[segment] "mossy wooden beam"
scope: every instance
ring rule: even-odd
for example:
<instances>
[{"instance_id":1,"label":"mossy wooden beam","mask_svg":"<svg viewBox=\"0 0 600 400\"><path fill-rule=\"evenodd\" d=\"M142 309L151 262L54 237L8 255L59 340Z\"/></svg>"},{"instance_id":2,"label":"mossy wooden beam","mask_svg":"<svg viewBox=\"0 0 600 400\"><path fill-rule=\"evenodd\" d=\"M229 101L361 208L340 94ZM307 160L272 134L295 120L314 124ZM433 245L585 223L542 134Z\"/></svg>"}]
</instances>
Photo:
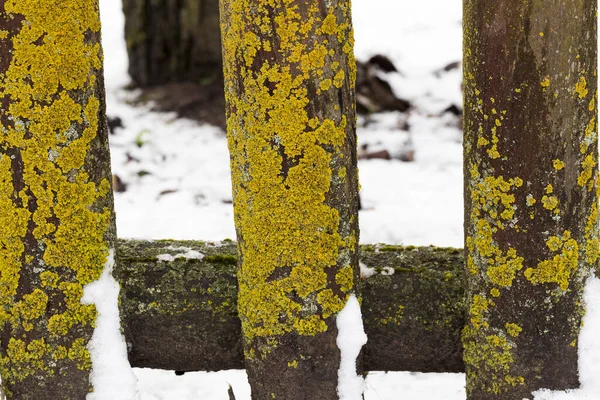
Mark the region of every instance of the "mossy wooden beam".
<instances>
[{"instance_id":1,"label":"mossy wooden beam","mask_svg":"<svg viewBox=\"0 0 600 400\"><path fill-rule=\"evenodd\" d=\"M220 5L228 142L231 164L234 217L240 257L238 310L241 322L247 371L253 399L283 398L290 400L312 398L338 400L338 372L343 355L337 345L338 331L335 318L357 292L358 269L358 186L355 99L356 64L353 52L350 0L321 0L309 2L301 0L264 1L248 0L221 0Z\"/></svg>"},{"instance_id":2,"label":"mossy wooden beam","mask_svg":"<svg viewBox=\"0 0 600 400\"><path fill-rule=\"evenodd\" d=\"M558 2L550 0L465 0L464 5L464 129L465 221L468 319L463 335L467 378L467 398L471 400L532 399L532 393L541 388L562 390L579 387L577 342L584 310L583 285L599 256L598 231L597 53L597 2L593 0L569 0Z\"/></svg>"},{"instance_id":3,"label":"mossy wooden beam","mask_svg":"<svg viewBox=\"0 0 600 400\"><path fill-rule=\"evenodd\" d=\"M119 240L120 259L116 272L121 285L121 303L122 324L128 345L130 362L133 366L182 371L244 369L240 325L237 315L237 289L236 274L237 252L235 242L156 241ZM369 338L364 348L364 366L366 370L437 372L464 372L460 333L465 321L464 286L462 249L430 247L408 247L381 245L361 245L360 257L363 265L375 269L374 275L362 279L364 325Z\"/></svg>"},{"instance_id":4,"label":"mossy wooden beam","mask_svg":"<svg viewBox=\"0 0 600 400\"><path fill-rule=\"evenodd\" d=\"M105 266L110 266L116 243L104 95L98 0L41 1L37 0L0 0L0 226L0 374L7 399L26 400L58 399L81 400L93 389L90 374L93 361L86 347L91 339L96 319L96 310L94 304L82 304L83 288L100 277Z\"/></svg>"},{"instance_id":5,"label":"mossy wooden beam","mask_svg":"<svg viewBox=\"0 0 600 400\"><path fill-rule=\"evenodd\" d=\"M237 294L236 275L237 251L235 242L146 241L120 240L119 245L119 264L116 272L121 285L121 306L122 324L128 345L130 362L135 366L186 371L236 369L244 369L240 324L237 314ZM464 372L460 334L465 318L462 250L431 247L404 247L380 245L362 245L360 256L363 265L374 269L374 275L361 279L363 295L362 305L365 328L369 338L364 350L364 367L368 370L398 370L430 372Z\"/></svg>"}]
</instances>

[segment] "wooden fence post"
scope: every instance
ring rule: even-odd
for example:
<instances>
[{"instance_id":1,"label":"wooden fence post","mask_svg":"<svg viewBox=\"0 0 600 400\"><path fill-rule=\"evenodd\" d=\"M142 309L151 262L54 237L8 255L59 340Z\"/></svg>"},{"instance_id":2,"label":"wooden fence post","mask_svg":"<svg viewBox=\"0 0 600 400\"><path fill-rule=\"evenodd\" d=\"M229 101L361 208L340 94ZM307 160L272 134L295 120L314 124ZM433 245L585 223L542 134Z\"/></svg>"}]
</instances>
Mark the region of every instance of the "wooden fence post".
<instances>
[{"instance_id":1,"label":"wooden fence post","mask_svg":"<svg viewBox=\"0 0 600 400\"><path fill-rule=\"evenodd\" d=\"M239 289L239 313L242 324L247 369L254 399L338 399L337 393L340 352L336 344L336 317L356 288L359 274L358 267L357 183L354 85L355 81L355 65L349 0L307 2L298 0L263 2L248 0L221 0L221 15L228 136L233 184L235 219L240 258Z\"/></svg>"},{"instance_id":2,"label":"wooden fence post","mask_svg":"<svg viewBox=\"0 0 600 400\"><path fill-rule=\"evenodd\" d=\"M83 400L91 390L90 379L91 357L86 347L92 335L96 314L94 305L81 303L84 286L98 279L116 246L102 67L102 52L100 42L100 21L97 0L66 0L60 1L7 0L0 3L0 226L0 372L5 392L9 399L24 400L57 399Z\"/></svg>"},{"instance_id":3,"label":"wooden fence post","mask_svg":"<svg viewBox=\"0 0 600 400\"><path fill-rule=\"evenodd\" d=\"M465 92L464 151L465 195L465 247L467 271L467 326L463 333L468 400L532 398L532 392L540 388L563 390L578 387L577 342L584 306L582 300L583 285L598 257L598 221L597 198L598 163L597 126L597 75L596 0L570 0L559 2L547 0L465 0L464 5L464 88Z\"/></svg>"}]
</instances>

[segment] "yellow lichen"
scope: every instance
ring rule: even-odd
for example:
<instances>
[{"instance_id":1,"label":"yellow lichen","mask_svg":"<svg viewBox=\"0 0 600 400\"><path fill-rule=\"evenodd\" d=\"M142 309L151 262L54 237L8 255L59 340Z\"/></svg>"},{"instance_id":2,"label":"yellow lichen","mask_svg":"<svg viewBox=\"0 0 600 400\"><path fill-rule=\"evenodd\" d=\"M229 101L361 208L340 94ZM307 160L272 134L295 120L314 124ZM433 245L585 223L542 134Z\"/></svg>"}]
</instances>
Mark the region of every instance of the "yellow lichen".
<instances>
[{"instance_id":1,"label":"yellow lichen","mask_svg":"<svg viewBox=\"0 0 600 400\"><path fill-rule=\"evenodd\" d=\"M554 236L548 239L546 243L547 247L553 252L561 252L551 259L542 261L538 263L536 268L528 268L524 274L529 281L536 284L547 283L556 283L563 291L567 290L570 283L571 276L578 267L579 259L579 247L577 241L571 237L570 231L566 230L561 237Z\"/></svg>"},{"instance_id":2,"label":"yellow lichen","mask_svg":"<svg viewBox=\"0 0 600 400\"><path fill-rule=\"evenodd\" d=\"M522 328L517 325L518 324L512 323L506 323L505 326L508 334L513 337L518 337L521 332L522 332Z\"/></svg>"},{"instance_id":3,"label":"yellow lichen","mask_svg":"<svg viewBox=\"0 0 600 400\"><path fill-rule=\"evenodd\" d=\"M68 358L76 363L77 367L81 370L89 370L91 367L91 360L90 355L86 347L85 341L80 338L74 341L72 345L68 350L67 355Z\"/></svg>"},{"instance_id":4,"label":"yellow lichen","mask_svg":"<svg viewBox=\"0 0 600 400\"><path fill-rule=\"evenodd\" d=\"M14 384L34 375L41 376L52 375L53 371L48 367L45 357L48 351L48 346L43 339L36 339L27 344L22 340L14 338L10 338L6 348L6 356L0 360L0 365L3 373L2 375L3 383Z\"/></svg>"},{"instance_id":5,"label":"yellow lichen","mask_svg":"<svg viewBox=\"0 0 600 400\"><path fill-rule=\"evenodd\" d=\"M337 88L341 88L345 80L345 74L344 70L340 69L336 74L334 77L333 82L334 86Z\"/></svg>"},{"instance_id":6,"label":"yellow lichen","mask_svg":"<svg viewBox=\"0 0 600 400\"><path fill-rule=\"evenodd\" d=\"M483 263L487 264L486 274L492 283L499 286L511 286L516 273L523 268L523 258L517 255L515 250L510 248L505 251L501 250L493 241L493 232L498 229L502 230L505 226L501 220L511 220L514 215L514 209L515 196L510 191L523 185L523 181L518 177L507 181L502 177L489 177L482 179L476 169L471 168L471 176L476 182L471 191L471 196L474 206L472 210L471 217L475 227L474 235L467 238L467 246L472 260L472 254L476 254ZM476 264L470 265L467 257L468 269L473 273L477 271Z\"/></svg>"},{"instance_id":7,"label":"yellow lichen","mask_svg":"<svg viewBox=\"0 0 600 400\"><path fill-rule=\"evenodd\" d=\"M542 204L545 209L550 210L555 210L558 205L559 202L557 197L555 196L548 196L544 195L542 198Z\"/></svg>"},{"instance_id":8,"label":"yellow lichen","mask_svg":"<svg viewBox=\"0 0 600 400\"><path fill-rule=\"evenodd\" d=\"M465 327L462 331L465 363L470 367L466 370L468 376L467 385L479 385L487 392L498 394L506 391L506 383L513 385L524 383L524 379L516 378L510 374L511 366L514 362L512 351L515 347L514 343L507 340L503 331L492 335L484 334L490 327L486 316L489 309L494 303L479 295L474 295L468 312L470 324ZM484 370L490 376L484 381L475 379L476 375ZM507 324L507 331L515 332L513 325Z\"/></svg>"},{"instance_id":9,"label":"yellow lichen","mask_svg":"<svg viewBox=\"0 0 600 400\"><path fill-rule=\"evenodd\" d=\"M579 186L584 187L591 179L597 163L596 157L592 154L588 154L585 158L582 164L582 170L578 177L577 182ZM591 185L589 189L591 192Z\"/></svg>"},{"instance_id":10,"label":"yellow lichen","mask_svg":"<svg viewBox=\"0 0 600 400\"><path fill-rule=\"evenodd\" d=\"M600 255L600 246L599 231L598 227L599 223L598 202L600 187L598 184L599 174L597 170L596 173L595 178L593 182L596 189L595 200L592 204L586 223L584 235L586 260L589 265L595 265Z\"/></svg>"},{"instance_id":11,"label":"yellow lichen","mask_svg":"<svg viewBox=\"0 0 600 400\"><path fill-rule=\"evenodd\" d=\"M575 86L575 93L577 93L580 99L582 99L586 97L589 91L587 88L587 82L585 77L581 76Z\"/></svg>"},{"instance_id":12,"label":"yellow lichen","mask_svg":"<svg viewBox=\"0 0 600 400\"><path fill-rule=\"evenodd\" d=\"M544 80L541 82L540 83L541 86L545 88L549 87L551 82L549 76L546 76Z\"/></svg>"},{"instance_id":13,"label":"yellow lichen","mask_svg":"<svg viewBox=\"0 0 600 400\"><path fill-rule=\"evenodd\" d=\"M484 137L483 136L479 136L477 141L477 145L478 147L482 147L487 146L490 142Z\"/></svg>"},{"instance_id":14,"label":"yellow lichen","mask_svg":"<svg viewBox=\"0 0 600 400\"><path fill-rule=\"evenodd\" d=\"M319 89L322 91L327 91L332 85L332 80L330 79L324 79L320 84Z\"/></svg>"},{"instance_id":15,"label":"yellow lichen","mask_svg":"<svg viewBox=\"0 0 600 400\"><path fill-rule=\"evenodd\" d=\"M469 318L471 325L477 329L481 327L487 328L489 325L484 316L489 307L489 306L494 303L488 300L484 297L480 295L474 295L471 306L469 308Z\"/></svg>"},{"instance_id":16,"label":"yellow lichen","mask_svg":"<svg viewBox=\"0 0 600 400\"><path fill-rule=\"evenodd\" d=\"M553 159L553 166L555 170L559 171L563 169L565 165L564 162L559 159L555 159L554 161Z\"/></svg>"},{"instance_id":17,"label":"yellow lichen","mask_svg":"<svg viewBox=\"0 0 600 400\"><path fill-rule=\"evenodd\" d=\"M346 293L351 292L354 287L354 270L351 265L347 265L339 270L336 274L335 281L339 285L341 290Z\"/></svg>"},{"instance_id":18,"label":"yellow lichen","mask_svg":"<svg viewBox=\"0 0 600 400\"><path fill-rule=\"evenodd\" d=\"M468 270L471 274L475 275L479 273L479 269L476 266L474 262L473 257L469 255L467 258L467 264Z\"/></svg>"},{"instance_id":19,"label":"yellow lichen","mask_svg":"<svg viewBox=\"0 0 600 400\"><path fill-rule=\"evenodd\" d=\"M592 143L596 143L597 139L597 128L596 119L594 115L588 123L585 129L584 138L580 146L580 153L585 154Z\"/></svg>"},{"instance_id":20,"label":"yellow lichen","mask_svg":"<svg viewBox=\"0 0 600 400\"><path fill-rule=\"evenodd\" d=\"M333 314L335 314L342 310L345 304L345 299L341 299L333 293L332 289L325 289L317 294L317 299L322 308L323 317L326 318Z\"/></svg>"},{"instance_id":21,"label":"yellow lichen","mask_svg":"<svg viewBox=\"0 0 600 400\"><path fill-rule=\"evenodd\" d=\"M497 256L493 263L491 263L487 270L487 275L492 283L499 286L507 287L511 286L517 272L523 268L523 257L517 256L516 249L510 248L504 256Z\"/></svg>"},{"instance_id":22,"label":"yellow lichen","mask_svg":"<svg viewBox=\"0 0 600 400\"><path fill-rule=\"evenodd\" d=\"M512 376L508 375L504 377L506 382L507 383L512 386L515 387L515 386L524 384L525 380L524 377L520 376Z\"/></svg>"}]
</instances>

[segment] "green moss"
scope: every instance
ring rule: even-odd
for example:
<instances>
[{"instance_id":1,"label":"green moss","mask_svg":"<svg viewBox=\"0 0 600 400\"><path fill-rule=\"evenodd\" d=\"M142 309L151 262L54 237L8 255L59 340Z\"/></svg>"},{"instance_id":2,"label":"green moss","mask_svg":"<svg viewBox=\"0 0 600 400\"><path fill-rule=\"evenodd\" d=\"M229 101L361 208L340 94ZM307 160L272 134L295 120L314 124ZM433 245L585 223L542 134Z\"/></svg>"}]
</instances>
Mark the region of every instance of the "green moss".
<instances>
[{"instance_id":1,"label":"green moss","mask_svg":"<svg viewBox=\"0 0 600 400\"><path fill-rule=\"evenodd\" d=\"M379 251L386 252L396 252L404 250L404 247L402 246L396 246L386 245L378 248Z\"/></svg>"},{"instance_id":2,"label":"green moss","mask_svg":"<svg viewBox=\"0 0 600 400\"><path fill-rule=\"evenodd\" d=\"M232 255L211 255L203 257L203 261L205 262L219 264L233 265L237 265L237 257Z\"/></svg>"},{"instance_id":3,"label":"green moss","mask_svg":"<svg viewBox=\"0 0 600 400\"><path fill-rule=\"evenodd\" d=\"M381 325L388 325L392 324L398 326L400 325L402 320L404 316L404 312L405 308L403 305L395 305L390 307L384 312L384 316L379 319L378 322Z\"/></svg>"},{"instance_id":4,"label":"green moss","mask_svg":"<svg viewBox=\"0 0 600 400\"><path fill-rule=\"evenodd\" d=\"M147 263L154 263L159 261L158 257L153 256L155 257L120 257L120 261L121 260L128 263L134 262Z\"/></svg>"}]
</instances>

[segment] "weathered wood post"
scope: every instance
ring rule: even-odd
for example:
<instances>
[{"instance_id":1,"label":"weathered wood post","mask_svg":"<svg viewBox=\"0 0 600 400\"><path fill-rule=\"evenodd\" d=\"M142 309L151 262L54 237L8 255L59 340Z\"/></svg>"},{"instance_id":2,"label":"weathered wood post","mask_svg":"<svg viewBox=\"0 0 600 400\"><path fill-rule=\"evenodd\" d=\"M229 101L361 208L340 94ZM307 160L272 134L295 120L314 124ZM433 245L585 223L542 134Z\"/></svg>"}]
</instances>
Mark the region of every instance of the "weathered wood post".
<instances>
[{"instance_id":1,"label":"weathered wood post","mask_svg":"<svg viewBox=\"0 0 600 400\"><path fill-rule=\"evenodd\" d=\"M596 2L592 0L570 0L559 2L547 0L464 0L464 49L465 133L464 142L466 261L468 273L467 326L463 332L468 399L515 399L532 398L532 392L540 388L561 390L578 386L577 341L583 312L582 289L591 267L598 260L597 162L597 65Z\"/></svg>"},{"instance_id":2,"label":"weathered wood post","mask_svg":"<svg viewBox=\"0 0 600 400\"><path fill-rule=\"evenodd\" d=\"M219 23L219 0L123 0L123 7L125 18L125 35L129 57L129 73L135 84L142 87L184 81L200 83L207 81L222 81L222 62Z\"/></svg>"},{"instance_id":3,"label":"weathered wood post","mask_svg":"<svg viewBox=\"0 0 600 400\"><path fill-rule=\"evenodd\" d=\"M108 146L104 111L105 107L100 39L100 23L97 0L36 1L32 0L1 0L0 5L0 208L0 365L2 384L9 399L25 400L56 399L84 399L91 389L90 378L91 358L86 346L91 338L96 318L95 306L81 303L84 286L100 277L105 265L109 267L116 244Z\"/></svg>"},{"instance_id":4,"label":"weathered wood post","mask_svg":"<svg viewBox=\"0 0 600 400\"><path fill-rule=\"evenodd\" d=\"M349 0L338 0L329 2L289 0L270 2L251 0L221 0L221 15L228 136L232 171L235 217L240 259L239 286L239 313L242 324L247 371L254 399L337 399L338 372L341 353L336 345L336 316L355 289L358 277L357 187L353 40Z\"/></svg>"}]
</instances>

